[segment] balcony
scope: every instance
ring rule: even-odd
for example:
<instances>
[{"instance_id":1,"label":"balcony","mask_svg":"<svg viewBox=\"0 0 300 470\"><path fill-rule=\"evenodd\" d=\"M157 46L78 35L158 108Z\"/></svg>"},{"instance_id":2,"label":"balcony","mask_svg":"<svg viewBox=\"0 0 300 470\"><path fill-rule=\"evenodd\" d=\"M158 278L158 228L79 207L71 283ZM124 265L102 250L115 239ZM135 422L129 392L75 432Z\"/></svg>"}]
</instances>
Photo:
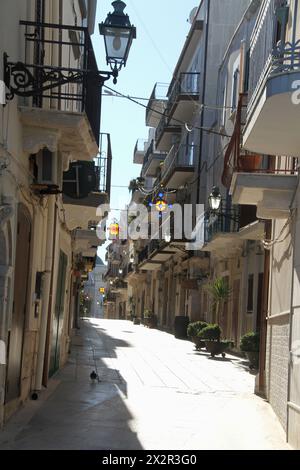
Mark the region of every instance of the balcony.
<instances>
[{"instance_id":1,"label":"balcony","mask_svg":"<svg viewBox=\"0 0 300 470\"><path fill-rule=\"evenodd\" d=\"M140 252L138 257L139 269L145 271L153 271L160 270L163 264L171 258L174 254L178 253L178 249L171 247L164 241L156 239L152 239L146 247Z\"/></svg>"},{"instance_id":2,"label":"balcony","mask_svg":"<svg viewBox=\"0 0 300 470\"><path fill-rule=\"evenodd\" d=\"M168 119L167 113L161 117L161 118L156 130L155 134L156 146L157 149L162 152L168 152L170 149L174 141L174 134L180 137L181 132L182 128L180 124Z\"/></svg>"},{"instance_id":3,"label":"balcony","mask_svg":"<svg viewBox=\"0 0 300 470\"><path fill-rule=\"evenodd\" d=\"M202 251L218 251L218 249L229 249L233 244L236 248L236 242L238 238L239 226L239 206L229 208L225 208L225 210L219 214L211 214L206 216L204 222L204 239L205 245Z\"/></svg>"},{"instance_id":4,"label":"balcony","mask_svg":"<svg viewBox=\"0 0 300 470\"><path fill-rule=\"evenodd\" d=\"M160 165L165 159L166 155L166 153L161 152L157 152L155 149L155 144L153 140L152 141L145 155L144 159L142 172L144 177L155 177L157 176Z\"/></svg>"},{"instance_id":5,"label":"balcony","mask_svg":"<svg viewBox=\"0 0 300 470\"><path fill-rule=\"evenodd\" d=\"M297 181L297 174L276 174L262 173L258 174L244 173L235 173L232 179L230 192L232 196L233 203L244 205L244 204L257 206L257 217L263 219L285 219L289 217L290 213L290 207L293 195L296 189Z\"/></svg>"},{"instance_id":6,"label":"balcony","mask_svg":"<svg viewBox=\"0 0 300 470\"><path fill-rule=\"evenodd\" d=\"M112 154L110 138L110 134L101 134L100 139L100 145L101 145L99 157L94 162L78 161L71 163L69 171L63 173L63 202L65 206L65 211L66 223L71 230L79 227L83 229L87 228L88 222L97 219L96 215L97 209L100 205L109 203L111 187L111 176Z\"/></svg>"},{"instance_id":7,"label":"balcony","mask_svg":"<svg viewBox=\"0 0 300 470\"><path fill-rule=\"evenodd\" d=\"M138 139L135 146L133 159L133 163L138 164L143 164L144 159L145 155L145 150L147 142L147 140L143 139Z\"/></svg>"},{"instance_id":8,"label":"balcony","mask_svg":"<svg viewBox=\"0 0 300 470\"><path fill-rule=\"evenodd\" d=\"M152 127L156 128L160 122L161 114L164 113L167 105L167 97L168 85L161 83L156 83L153 90L149 100L146 112L146 126Z\"/></svg>"},{"instance_id":9,"label":"balcony","mask_svg":"<svg viewBox=\"0 0 300 470\"><path fill-rule=\"evenodd\" d=\"M300 105L292 98L299 88L300 72L300 41L293 43L285 43L274 48L270 53L261 72L259 79L250 81L250 100L248 108L247 119L243 140L244 147L250 151L270 155L283 155L293 157L299 156L300 140L299 126L300 114ZM253 52L253 62L255 59L256 49L261 47L260 42L260 34Z\"/></svg>"},{"instance_id":10,"label":"balcony","mask_svg":"<svg viewBox=\"0 0 300 470\"><path fill-rule=\"evenodd\" d=\"M25 37L24 55L20 59L25 65L25 69L19 70L18 65L9 61L16 59L12 57L7 58L5 80L12 90L17 88L20 94L19 103L20 118L23 125L23 150L28 153L33 154L46 147L53 152L60 151L71 155L72 159L91 160L98 154L100 119L100 88L94 75L98 70L91 40L87 28L82 27L21 21L20 25ZM29 97L33 87L38 91L33 97ZM51 89L53 82L58 83L57 87ZM23 88L18 87L22 80ZM91 72L87 74L83 72L87 70ZM71 82L65 82L71 78Z\"/></svg>"},{"instance_id":11,"label":"balcony","mask_svg":"<svg viewBox=\"0 0 300 470\"><path fill-rule=\"evenodd\" d=\"M220 256L226 258L234 255L237 251L241 249L245 240L260 240L264 238L265 227L263 222L257 221L255 211L252 206L241 206L229 204L222 209L222 206L219 214L206 214L204 221L204 246L201 251L208 252L216 252Z\"/></svg>"},{"instance_id":12,"label":"balcony","mask_svg":"<svg viewBox=\"0 0 300 470\"><path fill-rule=\"evenodd\" d=\"M195 169L195 164L197 160L198 145L175 144L171 149L166 158L163 165L161 173L161 182L169 188L177 189L190 181L193 177Z\"/></svg>"},{"instance_id":13,"label":"balcony","mask_svg":"<svg viewBox=\"0 0 300 470\"><path fill-rule=\"evenodd\" d=\"M135 189L132 193L132 199L131 197L132 202L136 203L137 204L143 203L143 202L145 198L145 194L141 191L139 189ZM144 188L149 191L152 190L153 186L153 178L149 177L145 177L145 182L144 180L143 188Z\"/></svg>"},{"instance_id":14,"label":"balcony","mask_svg":"<svg viewBox=\"0 0 300 470\"><path fill-rule=\"evenodd\" d=\"M241 150L242 120L242 110L245 96L241 95L237 110L235 126L233 134L226 151L224 159L224 168L222 178L222 184L230 190L234 204L257 206L257 217L263 219L284 218L288 217L290 204L296 179L296 166L293 165L291 159L286 159L286 164L282 165L281 161L283 157L276 160L272 157L264 157L258 154L252 154ZM277 168L275 168L275 162L277 162Z\"/></svg>"},{"instance_id":15,"label":"balcony","mask_svg":"<svg viewBox=\"0 0 300 470\"><path fill-rule=\"evenodd\" d=\"M194 114L199 106L200 92L200 73L181 73L178 79L174 79L175 83L171 85L167 110L169 119L174 119L189 123L192 119Z\"/></svg>"},{"instance_id":16,"label":"balcony","mask_svg":"<svg viewBox=\"0 0 300 470\"><path fill-rule=\"evenodd\" d=\"M93 256L97 255L97 247L102 244L102 241L98 238L95 230L83 230L79 229L74 231L73 235L74 245L74 253L77 254L81 253L85 253L93 251Z\"/></svg>"}]
</instances>

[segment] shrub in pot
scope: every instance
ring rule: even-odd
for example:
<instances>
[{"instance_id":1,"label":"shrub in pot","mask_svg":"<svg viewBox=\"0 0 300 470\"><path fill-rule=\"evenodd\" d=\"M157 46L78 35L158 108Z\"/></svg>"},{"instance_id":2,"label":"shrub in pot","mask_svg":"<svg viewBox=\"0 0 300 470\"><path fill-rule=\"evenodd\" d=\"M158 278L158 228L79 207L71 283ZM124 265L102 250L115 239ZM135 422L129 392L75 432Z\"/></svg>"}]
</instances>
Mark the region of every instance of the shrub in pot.
<instances>
[{"instance_id":1,"label":"shrub in pot","mask_svg":"<svg viewBox=\"0 0 300 470\"><path fill-rule=\"evenodd\" d=\"M203 340L212 341L220 341L221 333L221 329L219 325L215 324L209 324L201 330L199 334L199 335Z\"/></svg>"},{"instance_id":2,"label":"shrub in pot","mask_svg":"<svg viewBox=\"0 0 300 470\"><path fill-rule=\"evenodd\" d=\"M241 338L240 347L241 351L245 352L248 359L250 368L258 368L259 360L259 355L260 337L259 333L255 332L250 332L246 334Z\"/></svg>"},{"instance_id":3,"label":"shrub in pot","mask_svg":"<svg viewBox=\"0 0 300 470\"><path fill-rule=\"evenodd\" d=\"M196 349L199 349L205 346L204 340L199 336L199 333L208 325L207 322L202 321L198 321L196 322L191 323L188 325L187 334L188 336L195 345Z\"/></svg>"},{"instance_id":4,"label":"shrub in pot","mask_svg":"<svg viewBox=\"0 0 300 470\"><path fill-rule=\"evenodd\" d=\"M225 351L232 345L232 341L220 341L222 331L219 325L215 324L210 324L199 332L199 336L205 341L205 345L207 350L211 355L213 357L220 354L225 358Z\"/></svg>"}]
</instances>

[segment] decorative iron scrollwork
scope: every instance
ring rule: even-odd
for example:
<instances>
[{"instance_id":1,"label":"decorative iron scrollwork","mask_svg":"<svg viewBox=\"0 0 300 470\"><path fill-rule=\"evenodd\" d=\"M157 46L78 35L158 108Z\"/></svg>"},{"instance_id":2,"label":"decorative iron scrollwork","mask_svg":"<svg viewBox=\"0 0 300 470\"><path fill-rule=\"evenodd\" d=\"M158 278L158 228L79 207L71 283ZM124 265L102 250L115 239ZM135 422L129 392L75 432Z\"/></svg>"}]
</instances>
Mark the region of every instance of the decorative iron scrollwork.
<instances>
[{"instance_id":1,"label":"decorative iron scrollwork","mask_svg":"<svg viewBox=\"0 0 300 470\"><path fill-rule=\"evenodd\" d=\"M26 97L39 95L46 91L68 83L78 83L82 82L87 72L80 70L76 71L72 70L51 69L50 67L32 66L33 70L33 74L27 65L20 62L15 63L9 62L6 52L4 55L4 82L9 91L6 95L7 100L12 100L15 95Z\"/></svg>"}]
</instances>

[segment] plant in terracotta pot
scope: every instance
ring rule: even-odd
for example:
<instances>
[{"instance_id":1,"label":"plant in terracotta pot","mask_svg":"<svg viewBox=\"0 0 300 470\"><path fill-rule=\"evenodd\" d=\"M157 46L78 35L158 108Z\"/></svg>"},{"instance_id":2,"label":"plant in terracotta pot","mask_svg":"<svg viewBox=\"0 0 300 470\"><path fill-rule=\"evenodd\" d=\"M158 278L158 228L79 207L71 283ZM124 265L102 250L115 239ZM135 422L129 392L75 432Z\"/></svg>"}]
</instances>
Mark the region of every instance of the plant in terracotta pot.
<instances>
[{"instance_id":1,"label":"plant in terracotta pot","mask_svg":"<svg viewBox=\"0 0 300 470\"><path fill-rule=\"evenodd\" d=\"M221 354L225 358L225 351L232 345L232 341L225 340L221 341L221 334L222 332L220 326L216 324L210 324L199 332L199 336L205 341L205 345L207 350L211 355L213 357Z\"/></svg>"},{"instance_id":2,"label":"plant in terracotta pot","mask_svg":"<svg viewBox=\"0 0 300 470\"><path fill-rule=\"evenodd\" d=\"M252 369L257 369L259 364L259 355L260 337L259 333L255 332L250 332L246 334L241 338L240 347L241 351L245 352L249 362L249 367Z\"/></svg>"},{"instance_id":3,"label":"plant in terracotta pot","mask_svg":"<svg viewBox=\"0 0 300 470\"><path fill-rule=\"evenodd\" d=\"M203 328L204 328L208 325L207 322L201 321L196 321L198 322L193 322L188 325L187 334L188 336L195 345L196 350L200 349L205 346L205 344L203 340L199 335L199 334Z\"/></svg>"}]
</instances>

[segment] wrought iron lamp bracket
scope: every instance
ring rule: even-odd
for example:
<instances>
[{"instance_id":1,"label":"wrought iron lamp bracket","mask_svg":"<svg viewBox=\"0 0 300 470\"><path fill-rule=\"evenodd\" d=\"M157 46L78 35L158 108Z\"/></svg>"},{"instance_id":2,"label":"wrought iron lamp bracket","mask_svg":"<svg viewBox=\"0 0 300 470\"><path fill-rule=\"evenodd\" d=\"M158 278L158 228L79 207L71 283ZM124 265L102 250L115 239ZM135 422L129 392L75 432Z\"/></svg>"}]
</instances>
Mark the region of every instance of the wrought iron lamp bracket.
<instances>
[{"instance_id":1,"label":"wrought iron lamp bracket","mask_svg":"<svg viewBox=\"0 0 300 470\"><path fill-rule=\"evenodd\" d=\"M208 210L207 212L206 210L205 216L206 220L209 220L213 215L216 219L219 217L224 217L224 219L228 219L231 220L236 223L239 223L239 216L233 216L225 212L219 211Z\"/></svg>"},{"instance_id":2,"label":"wrought iron lamp bracket","mask_svg":"<svg viewBox=\"0 0 300 470\"><path fill-rule=\"evenodd\" d=\"M113 77L114 84L116 84L119 71L117 67L110 71L98 71L98 72L87 70L71 69L56 67L37 65L30 65L19 62L10 62L7 53L3 53L3 58L4 82L9 91L6 94L6 99L9 101L13 99L15 95L23 97L28 97L37 96L48 90L70 83L83 83L88 77L99 81L99 87L103 86L106 81Z\"/></svg>"}]
</instances>

